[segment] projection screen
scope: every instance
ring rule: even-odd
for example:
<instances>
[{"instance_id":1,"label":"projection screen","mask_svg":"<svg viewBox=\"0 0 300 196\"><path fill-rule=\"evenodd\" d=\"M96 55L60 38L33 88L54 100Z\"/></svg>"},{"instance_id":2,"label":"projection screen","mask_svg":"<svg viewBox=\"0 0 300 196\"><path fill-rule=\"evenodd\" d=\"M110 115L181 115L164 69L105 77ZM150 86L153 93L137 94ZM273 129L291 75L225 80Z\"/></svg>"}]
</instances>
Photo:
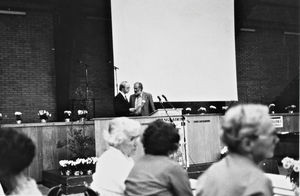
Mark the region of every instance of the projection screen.
<instances>
[{"instance_id":1,"label":"projection screen","mask_svg":"<svg viewBox=\"0 0 300 196\"><path fill-rule=\"evenodd\" d=\"M139 81L143 83L144 87L144 91L152 93L154 99L158 95L166 95L170 101L230 101L237 100L237 92L234 33L234 0L228 0L224 1L216 0L111 0L114 65L120 69L116 71L118 83L122 81L128 81L132 87L134 82Z\"/></svg>"}]
</instances>

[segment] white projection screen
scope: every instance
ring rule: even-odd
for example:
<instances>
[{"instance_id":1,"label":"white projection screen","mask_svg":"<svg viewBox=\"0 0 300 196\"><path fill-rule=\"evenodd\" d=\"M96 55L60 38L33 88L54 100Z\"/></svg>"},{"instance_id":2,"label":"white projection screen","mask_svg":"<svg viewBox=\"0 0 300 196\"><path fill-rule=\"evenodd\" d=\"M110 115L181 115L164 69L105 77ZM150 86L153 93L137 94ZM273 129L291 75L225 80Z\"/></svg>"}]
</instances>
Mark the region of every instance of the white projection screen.
<instances>
[{"instance_id":1,"label":"white projection screen","mask_svg":"<svg viewBox=\"0 0 300 196\"><path fill-rule=\"evenodd\" d=\"M129 81L132 87L134 82L139 81L143 83L144 87L144 91L152 93L155 101L157 95L166 95L170 101L232 101L237 100L237 92L234 33L234 0L111 0L112 18L113 42L114 65L120 69L116 71L118 83L122 81Z\"/></svg>"}]
</instances>

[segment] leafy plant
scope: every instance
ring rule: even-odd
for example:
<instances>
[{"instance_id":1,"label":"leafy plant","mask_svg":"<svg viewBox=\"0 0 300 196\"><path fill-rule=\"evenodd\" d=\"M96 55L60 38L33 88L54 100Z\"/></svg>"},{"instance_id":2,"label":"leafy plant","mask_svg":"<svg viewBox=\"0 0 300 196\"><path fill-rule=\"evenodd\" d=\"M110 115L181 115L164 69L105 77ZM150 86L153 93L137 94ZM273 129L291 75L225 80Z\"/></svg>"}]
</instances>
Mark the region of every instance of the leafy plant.
<instances>
[{"instance_id":1,"label":"leafy plant","mask_svg":"<svg viewBox=\"0 0 300 196\"><path fill-rule=\"evenodd\" d=\"M95 155L95 143L94 138L90 137L91 136L86 135L84 129L80 129L76 130L77 129L71 129L68 133L67 139L63 141L59 141L57 144L57 147L60 148L65 148L69 151L71 152L73 160L74 159L79 158L83 158L94 157Z\"/></svg>"}]
</instances>

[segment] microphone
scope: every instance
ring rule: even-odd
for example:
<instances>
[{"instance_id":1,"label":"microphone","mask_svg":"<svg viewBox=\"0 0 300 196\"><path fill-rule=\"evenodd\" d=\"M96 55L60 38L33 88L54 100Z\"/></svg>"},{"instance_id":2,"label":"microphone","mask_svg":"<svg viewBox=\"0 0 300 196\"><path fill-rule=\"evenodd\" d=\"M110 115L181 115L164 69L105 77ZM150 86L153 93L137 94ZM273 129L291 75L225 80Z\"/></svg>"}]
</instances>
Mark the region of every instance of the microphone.
<instances>
[{"instance_id":1,"label":"microphone","mask_svg":"<svg viewBox=\"0 0 300 196\"><path fill-rule=\"evenodd\" d=\"M162 96L165 100L167 103L168 101L165 95L162 95Z\"/></svg>"},{"instance_id":2,"label":"microphone","mask_svg":"<svg viewBox=\"0 0 300 196\"><path fill-rule=\"evenodd\" d=\"M157 97L158 99L161 104L161 99L158 95Z\"/></svg>"},{"instance_id":3,"label":"microphone","mask_svg":"<svg viewBox=\"0 0 300 196\"><path fill-rule=\"evenodd\" d=\"M174 109L176 110L176 109L168 100L165 95L162 95L162 96L166 102L167 103Z\"/></svg>"}]
</instances>

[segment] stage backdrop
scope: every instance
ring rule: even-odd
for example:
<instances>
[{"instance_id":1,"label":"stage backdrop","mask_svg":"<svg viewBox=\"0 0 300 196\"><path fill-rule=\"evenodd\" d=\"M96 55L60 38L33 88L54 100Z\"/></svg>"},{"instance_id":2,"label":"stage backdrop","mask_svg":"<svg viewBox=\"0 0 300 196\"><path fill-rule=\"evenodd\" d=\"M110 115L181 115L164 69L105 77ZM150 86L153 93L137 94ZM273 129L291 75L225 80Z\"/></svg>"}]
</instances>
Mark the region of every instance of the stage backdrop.
<instances>
[{"instance_id":1,"label":"stage backdrop","mask_svg":"<svg viewBox=\"0 0 300 196\"><path fill-rule=\"evenodd\" d=\"M234 0L229 0L223 1L217 0L111 0L113 39L114 65L119 68L117 74L119 83L124 80L128 80L131 84L136 81L141 81L144 85L144 90L153 94L155 101L157 95L165 94L171 101L226 101L237 100L237 91L234 34Z\"/></svg>"}]
</instances>

